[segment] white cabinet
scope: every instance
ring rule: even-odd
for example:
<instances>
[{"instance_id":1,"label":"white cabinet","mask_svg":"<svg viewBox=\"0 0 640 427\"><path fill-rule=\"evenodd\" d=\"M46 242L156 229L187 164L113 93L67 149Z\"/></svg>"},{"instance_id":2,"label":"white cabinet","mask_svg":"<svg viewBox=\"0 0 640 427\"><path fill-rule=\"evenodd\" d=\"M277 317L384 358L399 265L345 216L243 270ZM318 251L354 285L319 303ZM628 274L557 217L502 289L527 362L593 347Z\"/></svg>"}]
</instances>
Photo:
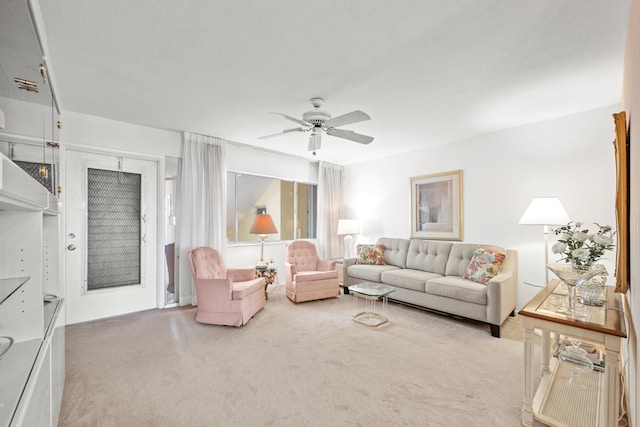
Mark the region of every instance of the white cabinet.
<instances>
[{"instance_id":1,"label":"white cabinet","mask_svg":"<svg viewBox=\"0 0 640 427\"><path fill-rule=\"evenodd\" d=\"M57 422L64 384L64 311L63 290L60 280L58 201L50 193L4 155L0 154L0 335L13 337L14 344L0 361L0 426L56 426ZM54 294L59 297L45 302L44 294Z\"/></svg>"}]
</instances>

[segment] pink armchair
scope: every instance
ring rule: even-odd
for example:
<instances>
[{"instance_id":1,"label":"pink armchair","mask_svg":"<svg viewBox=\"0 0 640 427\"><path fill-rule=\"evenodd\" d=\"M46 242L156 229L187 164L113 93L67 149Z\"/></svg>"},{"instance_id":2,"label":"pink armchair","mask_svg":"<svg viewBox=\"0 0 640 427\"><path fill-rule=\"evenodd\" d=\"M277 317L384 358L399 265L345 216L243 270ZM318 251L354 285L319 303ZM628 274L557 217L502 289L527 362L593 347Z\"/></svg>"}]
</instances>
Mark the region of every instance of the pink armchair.
<instances>
[{"instance_id":1,"label":"pink armchair","mask_svg":"<svg viewBox=\"0 0 640 427\"><path fill-rule=\"evenodd\" d=\"M264 307L266 299L264 278L255 278L255 268L230 269L226 268L219 253L214 249L206 247L199 247L189 252L188 257L195 286L198 303L196 318L198 322L211 324L241 326L247 323L251 317Z\"/></svg>"},{"instance_id":2,"label":"pink armchair","mask_svg":"<svg viewBox=\"0 0 640 427\"><path fill-rule=\"evenodd\" d=\"M302 240L295 240L285 247L286 296L294 303L327 298L339 296L339 277L335 267L335 262L320 259L313 243Z\"/></svg>"}]
</instances>

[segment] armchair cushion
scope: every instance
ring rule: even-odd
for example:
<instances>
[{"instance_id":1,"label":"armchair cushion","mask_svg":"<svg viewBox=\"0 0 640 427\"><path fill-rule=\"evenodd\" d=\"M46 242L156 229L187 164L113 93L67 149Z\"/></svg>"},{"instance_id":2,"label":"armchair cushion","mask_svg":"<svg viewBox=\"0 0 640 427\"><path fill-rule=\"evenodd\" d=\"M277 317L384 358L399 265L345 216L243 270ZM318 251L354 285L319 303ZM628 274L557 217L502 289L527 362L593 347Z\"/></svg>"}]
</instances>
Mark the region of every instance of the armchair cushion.
<instances>
[{"instance_id":1,"label":"armchair cushion","mask_svg":"<svg viewBox=\"0 0 640 427\"><path fill-rule=\"evenodd\" d=\"M297 273L294 278L297 283L307 282L337 278L339 278L337 269L332 271L315 271L311 272L307 271Z\"/></svg>"},{"instance_id":2,"label":"armchair cushion","mask_svg":"<svg viewBox=\"0 0 640 427\"><path fill-rule=\"evenodd\" d=\"M239 300L243 299L256 292L264 292L264 284L265 286L264 278L257 278L245 281L233 282L232 289L232 300Z\"/></svg>"}]
</instances>

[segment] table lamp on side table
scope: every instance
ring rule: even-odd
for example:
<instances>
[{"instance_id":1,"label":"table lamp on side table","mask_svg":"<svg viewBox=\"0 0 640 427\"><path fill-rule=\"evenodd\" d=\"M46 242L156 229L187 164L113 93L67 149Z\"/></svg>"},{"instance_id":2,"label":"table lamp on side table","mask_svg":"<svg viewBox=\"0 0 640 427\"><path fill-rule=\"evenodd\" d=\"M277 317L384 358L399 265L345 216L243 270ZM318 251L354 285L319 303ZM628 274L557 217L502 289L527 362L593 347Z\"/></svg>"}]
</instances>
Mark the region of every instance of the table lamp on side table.
<instances>
[{"instance_id":1,"label":"table lamp on side table","mask_svg":"<svg viewBox=\"0 0 640 427\"><path fill-rule=\"evenodd\" d=\"M351 219L340 219L338 223L338 228L337 235L344 235L345 251L345 259L356 255L353 252L353 239L352 234L360 234L360 224L359 220Z\"/></svg>"},{"instance_id":2,"label":"table lamp on side table","mask_svg":"<svg viewBox=\"0 0 640 427\"><path fill-rule=\"evenodd\" d=\"M264 260L264 241L267 237L268 234L277 234L278 232L276 227L270 215L268 214L257 214L253 224L249 232L251 234L258 234L261 241L261 251L260 260L257 266L266 268L267 264Z\"/></svg>"},{"instance_id":3,"label":"table lamp on side table","mask_svg":"<svg viewBox=\"0 0 640 427\"><path fill-rule=\"evenodd\" d=\"M571 220L558 198L552 197L543 197L541 198L534 198L531 202L518 223L524 225L543 225L544 240L545 248L545 283L549 283L549 278L547 266L548 262L548 245L549 225L565 225Z\"/></svg>"}]
</instances>

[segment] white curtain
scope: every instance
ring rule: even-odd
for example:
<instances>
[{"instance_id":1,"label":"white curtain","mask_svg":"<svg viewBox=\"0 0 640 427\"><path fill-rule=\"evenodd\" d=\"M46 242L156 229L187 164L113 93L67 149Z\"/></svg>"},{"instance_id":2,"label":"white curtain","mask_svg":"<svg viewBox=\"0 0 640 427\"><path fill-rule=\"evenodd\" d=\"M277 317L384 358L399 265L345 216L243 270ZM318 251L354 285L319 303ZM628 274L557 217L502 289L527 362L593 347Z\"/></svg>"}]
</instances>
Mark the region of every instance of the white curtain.
<instances>
[{"instance_id":1,"label":"white curtain","mask_svg":"<svg viewBox=\"0 0 640 427\"><path fill-rule=\"evenodd\" d=\"M318 201L319 211L317 229L317 234L318 250L321 257L325 259L336 258L341 257L344 251L341 247L341 240L337 234L337 228L339 219L343 218L343 167L339 165L324 162L320 162L319 167Z\"/></svg>"},{"instance_id":2,"label":"white curtain","mask_svg":"<svg viewBox=\"0 0 640 427\"><path fill-rule=\"evenodd\" d=\"M179 291L178 296L180 305L197 304L187 253L192 249L202 246L207 246L218 250L224 260L226 249L226 168L225 164L226 142L220 139L188 132L184 132L182 152L182 165L178 185L178 224L176 240L176 250L179 255Z\"/></svg>"}]
</instances>

